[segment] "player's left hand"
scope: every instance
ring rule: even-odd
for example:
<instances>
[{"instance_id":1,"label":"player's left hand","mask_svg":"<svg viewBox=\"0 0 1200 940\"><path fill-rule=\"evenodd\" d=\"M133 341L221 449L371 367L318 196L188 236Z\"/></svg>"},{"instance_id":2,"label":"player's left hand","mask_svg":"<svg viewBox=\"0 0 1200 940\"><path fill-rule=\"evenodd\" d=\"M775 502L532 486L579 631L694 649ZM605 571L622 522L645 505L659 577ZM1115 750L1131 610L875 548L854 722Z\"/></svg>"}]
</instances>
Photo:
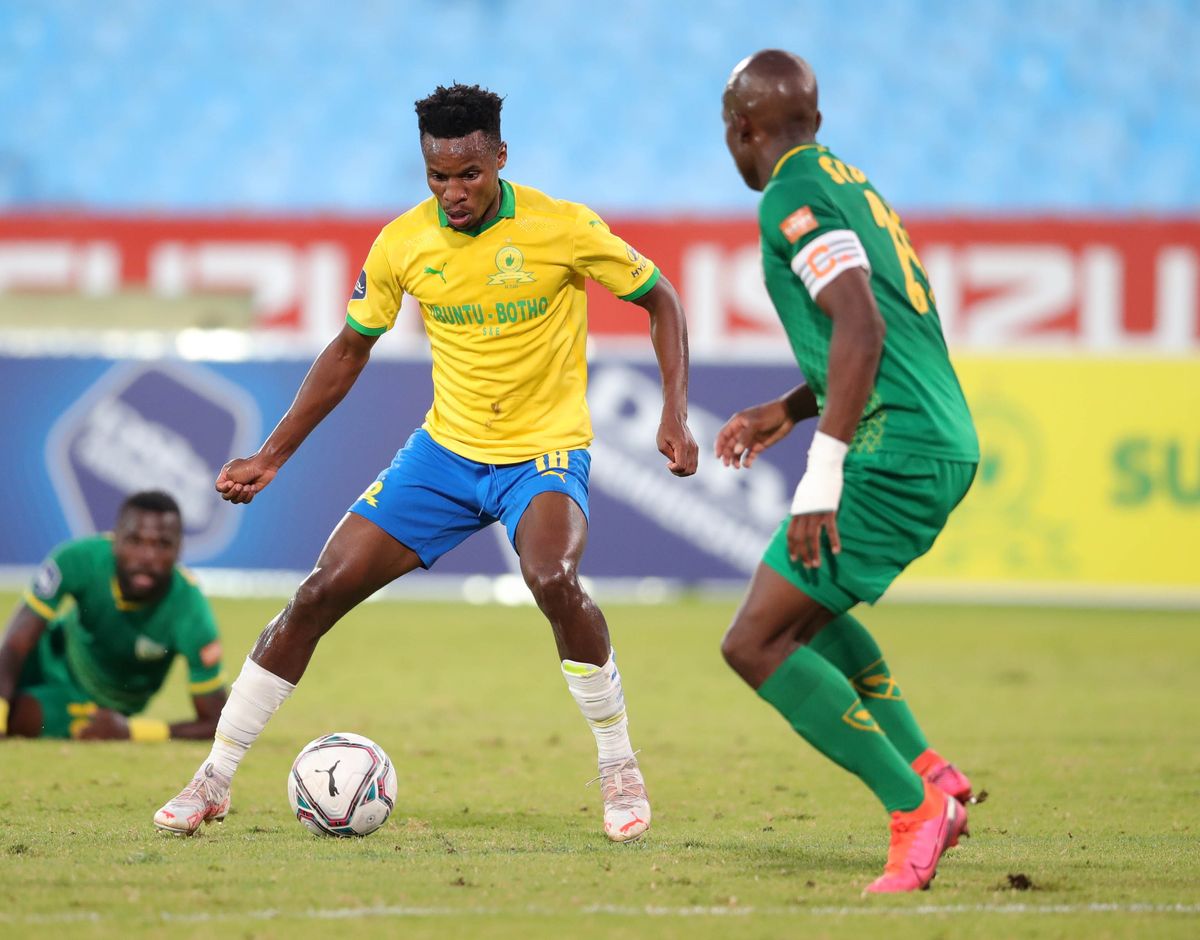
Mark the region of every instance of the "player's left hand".
<instances>
[{"instance_id":1,"label":"player's left hand","mask_svg":"<svg viewBox=\"0 0 1200 940\"><path fill-rule=\"evenodd\" d=\"M829 538L831 552L836 556L842 550L836 522L836 515L843 489L843 463L848 450L848 444L817 429L809 449L807 466L793 497L787 536L788 555L793 562L800 561L805 568L819 568L821 563L821 535L824 530Z\"/></svg>"},{"instance_id":2,"label":"player's left hand","mask_svg":"<svg viewBox=\"0 0 1200 940\"><path fill-rule=\"evenodd\" d=\"M836 556L842 550L836 522L836 511L831 512L792 515L787 532L787 546L789 556L793 562L800 561L805 568L819 568L821 563L821 534L823 530L827 533L832 553Z\"/></svg>"},{"instance_id":3,"label":"player's left hand","mask_svg":"<svg viewBox=\"0 0 1200 940\"><path fill-rule=\"evenodd\" d=\"M96 711L85 725L76 732L74 736L82 740L128 740L130 736L128 722L125 716L119 712L113 710L101 708Z\"/></svg>"},{"instance_id":4,"label":"player's left hand","mask_svg":"<svg viewBox=\"0 0 1200 940\"><path fill-rule=\"evenodd\" d=\"M685 420L675 415L663 414L657 436L657 445L660 452L668 458L667 469L676 476L683 477L692 475L696 472L698 464L698 446Z\"/></svg>"}]
</instances>

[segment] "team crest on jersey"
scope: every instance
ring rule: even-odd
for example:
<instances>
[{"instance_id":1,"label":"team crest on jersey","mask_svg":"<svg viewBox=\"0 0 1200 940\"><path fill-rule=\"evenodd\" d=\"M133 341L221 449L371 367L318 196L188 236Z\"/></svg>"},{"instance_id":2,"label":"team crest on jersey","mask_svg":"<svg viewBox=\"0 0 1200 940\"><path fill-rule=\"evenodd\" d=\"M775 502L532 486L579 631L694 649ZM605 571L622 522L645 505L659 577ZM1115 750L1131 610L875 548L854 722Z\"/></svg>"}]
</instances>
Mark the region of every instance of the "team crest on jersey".
<instances>
[{"instance_id":1,"label":"team crest on jersey","mask_svg":"<svg viewBox=\"0 0 1200 940\"><path fill-rule=\"evenodd\" d=\"M365 269L360 272L359 277L355 285L351 298L352 300L365 299L367 281Z\"/></svg>"},{"instance_id":2,"label":"team crest on jersey","mask_svg":"<svg viewBox=\"0 0 1200 940\"><path fill-rule=\"evenodd\" d=\"M45 562L36 572L32 585L34 594L41 598L52 598L58 590L62 580L61 572L55 561L51 559Z\"/></svg>"},{"instance_id":3,"label":"team crest on jersey","mask_svg":"<svg viewBox=\"0 0 1200 940\"><path fill-rule=\"evenodd\" d=\"M164 658L170 652L166 647L143 634L139 634L135 641L134 654L137 659L144 661L152 661Z\"/></svg>"},{"instance_id":4,"label":"team crest on jersey","mask_svg":"<svg viewBox=\"0 0 1200 940\"><path fill-rule=\"evenodd\" d=\"M779 228L787 240L791 243L795 243L804 235L818 227L818 223L810 207L806 205L793 212L780 223Z\"/></svg>"},{"instance_id":5,"label":"team crest on jersey","mask_svg":"<svg viewBox=\"0 0 1200 940\"><path fill-rule=\"evenodd\" d=\"M497 272L489 276L487 283L493 286L502 285L508 288L513 288L521 284L533 282L535 279L533 275L523 269L524 259L523 253L517 247L507 246L498 252L495 259L497 267Z\"/></svg>"}]
</instances>

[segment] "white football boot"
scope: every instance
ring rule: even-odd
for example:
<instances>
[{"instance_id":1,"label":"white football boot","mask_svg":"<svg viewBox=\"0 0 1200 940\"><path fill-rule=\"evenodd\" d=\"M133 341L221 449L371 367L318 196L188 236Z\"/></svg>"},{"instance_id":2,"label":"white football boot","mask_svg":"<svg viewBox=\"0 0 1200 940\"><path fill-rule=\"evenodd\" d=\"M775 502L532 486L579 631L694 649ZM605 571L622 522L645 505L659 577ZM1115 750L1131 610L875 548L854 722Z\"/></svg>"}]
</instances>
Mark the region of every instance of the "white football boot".
<instances>
[{"instance_id":1,"label":"white football boot","mask_svg":"<svg viewBox=\"0 0 1200 940\"><path fill-rule=\"evenodd\" d=\"M230 780L216 773L212 764L208 763L177 796L169 801L155 813L153 822L158 829L178 835L193 835L204 822L223 821L229 811L231 798Z\"/></svg>"},{"instance_id":2,"label":"white football boot","mask_svg":"<svg viewBox=\"0 0 1200 940\"><path fill-rule=\"evenodd\" d=\"M635 755L630 757L599 764L599 777L604 806L604 831L608 838L615 842L628 842L638 839L650 826L651 810L643 777Z\"/></svg>"}]
</instances>

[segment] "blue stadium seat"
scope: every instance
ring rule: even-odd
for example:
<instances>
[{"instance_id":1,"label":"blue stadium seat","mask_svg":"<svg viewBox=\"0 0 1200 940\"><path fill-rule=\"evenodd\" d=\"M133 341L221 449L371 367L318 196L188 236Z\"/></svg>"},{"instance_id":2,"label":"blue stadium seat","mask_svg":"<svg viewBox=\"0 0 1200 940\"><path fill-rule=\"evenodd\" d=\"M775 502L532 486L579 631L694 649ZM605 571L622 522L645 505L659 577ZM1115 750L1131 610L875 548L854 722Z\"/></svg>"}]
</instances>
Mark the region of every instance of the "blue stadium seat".
<instances>
[{"instance_id":1,"label":"blue stadium seat","mask_svg":"<svg viewBox=\"0 0 1200 940\"><path fill-rule=\"evenodd\" d=\"M476 80L504 94L513 177L603 210L652 214L749 209L755 197L741 186L723 146L718 97L729 69L744 54L767 45L789 47L811 58L821 79L826 143L860 166L905 210L1179 211L1200 207L1200 84L1200 6L1189 0L1084 0L957 3L946 0L845 0L833 6L784 0L701 0L685 6L618 0L602 5L506 0L351 0L335 6L313 0L214 0L169 8L134 0L94 5L71 0L0 6L0 209L57 206L128 210L385 212L403 208L426 194L411 104L439 83Z\"/></svg>"}]
</instances>

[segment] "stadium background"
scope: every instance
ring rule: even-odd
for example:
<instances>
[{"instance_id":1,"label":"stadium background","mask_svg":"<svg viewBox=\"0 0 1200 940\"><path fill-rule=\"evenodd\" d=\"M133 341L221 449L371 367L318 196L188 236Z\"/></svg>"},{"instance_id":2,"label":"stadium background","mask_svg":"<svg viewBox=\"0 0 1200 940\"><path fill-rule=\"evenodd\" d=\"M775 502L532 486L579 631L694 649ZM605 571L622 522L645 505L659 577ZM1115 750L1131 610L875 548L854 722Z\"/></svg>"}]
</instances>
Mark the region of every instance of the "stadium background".
<instances>
[{"instance_id":1,"label":"stadium background","mask_svg":"<svg viewBox=\"0 0 1200 940\"><path fill-rule=\"evenodd\" d=\"M411 103L441 82L476 81L504 94L510 178L593 206L678 285L689 313L694 359L692 425L704 451L732 409L791 387L796 375L760 284L752 194L742 186L723 147L718 97L731 65L757 47L785 46L811 58L822 84L823 142L864 170L901 213L930 272L954 357L979 424L985 457L977 485L933 553L906 575L896 595L1194 605L1200 598L1200 130L1200 9L1193 2L786 3L605 4L475 2L198 4L182 8L125 0L98 7L70 2L0 3L0 469L9 485L0 553L5 579L16 585L56 541L106 526L125 490L160 484L179 494L190 526L187 558L217 590L266 592L290 585L311 563L331 526L421 418L430 396L426 349L412 309L382 342L360 385L253 507L233 508L218 501L210 484L223 460L252 448L285 408L313 355L337 328L361 262L378 227L426 195ZM738 584L752 567L802 470L807 435L799 433L745 475L722 471L708 458L694 480L672 480L653 447L656 378L641 312L593 292L591 405L596 426L593 532L584 570L606 589L644 598L672 597L675 587ZM483 534L403 590L515 601L526 597L504 538Z\"/></svg>"}]
</instances>

